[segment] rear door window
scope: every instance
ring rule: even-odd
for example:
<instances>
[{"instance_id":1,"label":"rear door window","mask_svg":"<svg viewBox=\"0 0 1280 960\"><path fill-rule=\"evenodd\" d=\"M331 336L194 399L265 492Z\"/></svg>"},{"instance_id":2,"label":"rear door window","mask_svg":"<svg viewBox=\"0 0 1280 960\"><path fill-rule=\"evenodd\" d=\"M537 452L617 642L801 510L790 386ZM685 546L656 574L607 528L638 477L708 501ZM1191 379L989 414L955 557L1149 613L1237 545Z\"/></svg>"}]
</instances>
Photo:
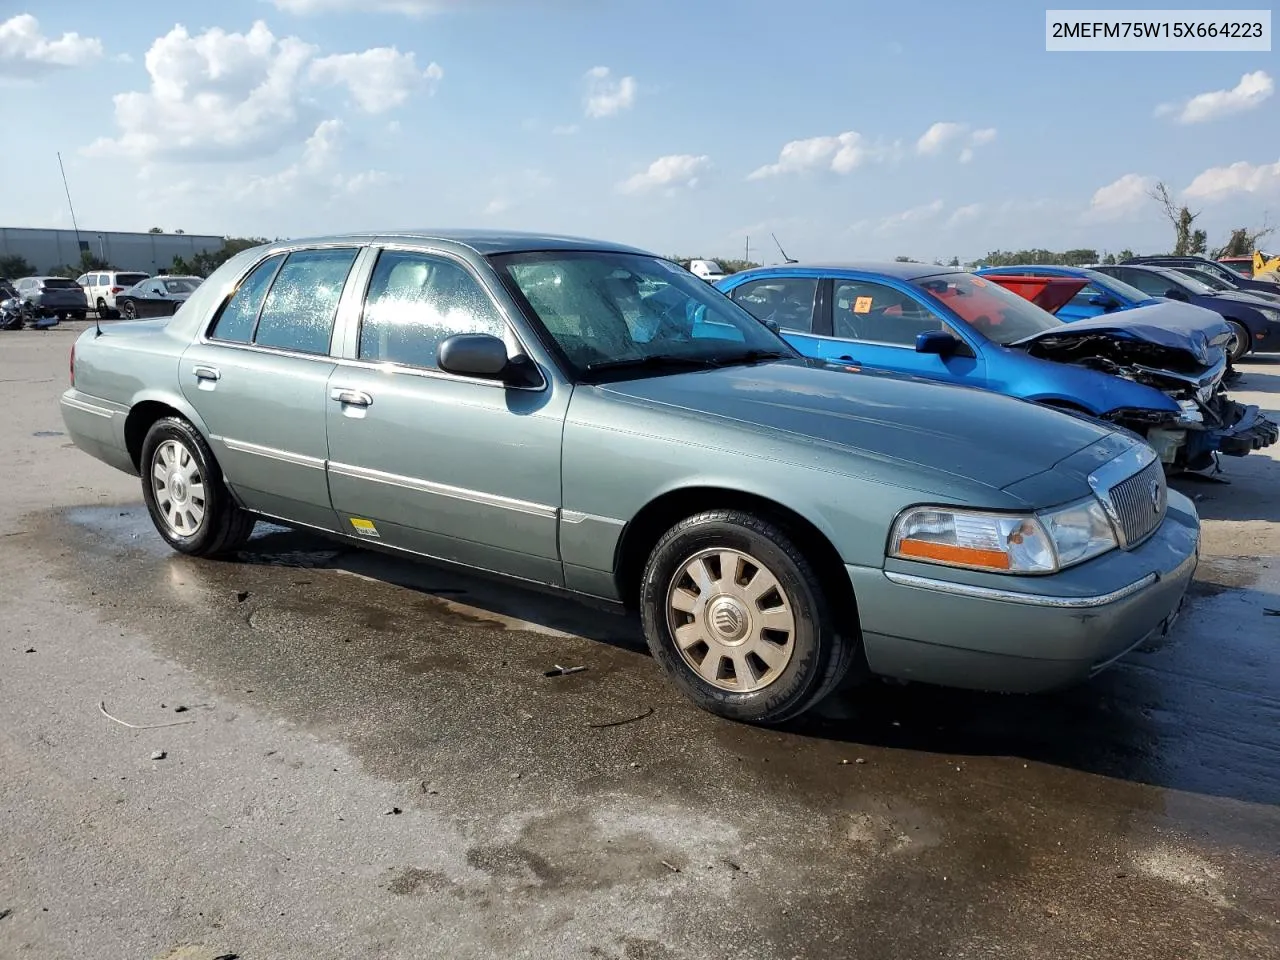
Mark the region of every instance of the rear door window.
<instances>
[{"instance_id":1,"label":"rear door window","mask_svg":"<svg viewBox=\"0 0 1280 960\"><path fill-rule=\"evenodd\" d=\"M358 251L354 248L297 251L289 255L274 281L263 305L253 340L256 345L312 354L328 354L338 302Z\"/></svg>"},{"instance_id":2,"label":"rear door window","mask_svg":"<svg viewBox=\"0 0 1280 960\"><path fill-rule=\"evenodd\" d=\"M209 337L214 339L240 343L250 342L255 324L271 281L284 259L284 255L276 255L264 261L248 275L226 304L216 321Z\"/></svg>"}]
</instances>

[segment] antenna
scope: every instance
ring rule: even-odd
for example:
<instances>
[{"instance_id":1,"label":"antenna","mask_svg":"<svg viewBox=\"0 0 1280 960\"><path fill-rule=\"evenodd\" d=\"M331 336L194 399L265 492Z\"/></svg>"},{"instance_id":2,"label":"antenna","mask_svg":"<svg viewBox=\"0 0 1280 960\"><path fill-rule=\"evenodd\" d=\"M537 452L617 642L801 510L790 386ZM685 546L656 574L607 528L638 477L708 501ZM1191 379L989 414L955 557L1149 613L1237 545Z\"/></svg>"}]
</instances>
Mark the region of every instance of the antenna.
<instances>
[{"instance_id":1,"label":"antenna","mask_svg":"<svg viewBox=\"0 0 1280 960\"><path fill-rule=\"evenodd\" d=\"M783 258L785 263L792 264L799 262L788 256L777 239L775 234L771 233L772 238Z\"/></svg>"},{"instance_id":2,"label":"antenna","mask_svg":"<svg viewBox=\"0 0 1280 960\"><path fill-rule=\"evenodd\" d=\"M80 235L77 222L65 173L65 169L62 162L60 152L57 152L57 157L64 186L68 202L69 209L76 237L77 245L77 257L81 256Z\"/></svg>"}]
</instances>

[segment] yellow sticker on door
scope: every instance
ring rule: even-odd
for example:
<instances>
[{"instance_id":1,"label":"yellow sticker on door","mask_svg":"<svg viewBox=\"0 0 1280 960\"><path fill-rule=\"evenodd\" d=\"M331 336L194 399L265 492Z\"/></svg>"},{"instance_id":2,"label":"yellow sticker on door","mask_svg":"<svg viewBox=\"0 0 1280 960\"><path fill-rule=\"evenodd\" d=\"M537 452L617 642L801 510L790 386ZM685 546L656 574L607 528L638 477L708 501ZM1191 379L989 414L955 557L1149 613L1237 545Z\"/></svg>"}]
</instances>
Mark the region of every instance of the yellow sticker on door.
<instances>
[{"instance_id":1,"label":"yellow sticker on door","mask_svg":"<svg viewBox=\"0 0 1280 960\"><path fill-rule=\"evenodd\" d=\"M869 296L860 296L855 299L853 310L854 313L863 314L871 312L873 302L873 298Z\"/></svg>"},{"instance_id":2,"label":"yellow sticker on door","mask_svg":"<svg viewBox=\"0 0 1280 960\"><path fill-rule=\"evenodd\" d=\"M374 538L381 538L373 522L369 520L361 518L351 517L350 520L351 525L356 532L362 536Z\"/></svg>"}]
</instances>

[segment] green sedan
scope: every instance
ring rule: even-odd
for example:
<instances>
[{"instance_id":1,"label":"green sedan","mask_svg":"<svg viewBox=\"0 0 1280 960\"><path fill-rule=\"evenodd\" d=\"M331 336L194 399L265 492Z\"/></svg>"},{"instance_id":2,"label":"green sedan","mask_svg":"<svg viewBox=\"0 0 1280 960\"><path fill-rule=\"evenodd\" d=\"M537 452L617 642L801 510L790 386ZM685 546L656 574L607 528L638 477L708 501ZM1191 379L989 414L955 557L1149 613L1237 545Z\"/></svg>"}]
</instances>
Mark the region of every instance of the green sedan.
<instances>
[{"instance_id":1,"label":"green sedan","mask_svg":"<svg viewBox=\"0 0 1280 960\"><path fill-rule=\"evenodd\" d=\"M422 232L281 242L242 252L218 270L169 318L120 323L77 339L61 409L69 434L85 452L137 476L157 532L178 552L199 556L237 553L264 517L389 551L508 575L637 609L654 658L693 703L730 718L763 723L784 722L818 703L852 672L981 689L1031 692L1083 680L1171 626L1197 562L1200 526L1191 502L1168 489L1153 450L1127 433L995 394L811 362L717 290L666 259L620 245L567 237L475 232Z\"/></svg>"}]
</instances>

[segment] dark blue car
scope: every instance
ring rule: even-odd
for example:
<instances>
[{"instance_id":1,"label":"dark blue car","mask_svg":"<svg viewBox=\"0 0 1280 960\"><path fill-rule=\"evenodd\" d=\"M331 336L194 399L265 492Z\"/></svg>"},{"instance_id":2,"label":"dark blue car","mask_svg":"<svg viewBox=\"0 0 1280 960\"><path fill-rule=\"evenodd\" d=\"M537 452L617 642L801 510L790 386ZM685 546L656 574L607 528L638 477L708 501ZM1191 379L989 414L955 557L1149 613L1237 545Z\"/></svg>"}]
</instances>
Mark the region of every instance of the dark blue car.
<instances>
[{"instance_id":1,"label":"dark blue car","mask_svg":"<svg viewBox=\"0 0 1280 960\"><path fill-rule=\"evenodd\" d=\"M986 389L1123 425L1147 438L1168 468L1197 470L1211 465L1215 451L1238 456L1275 442L1278 430L1255 407L1232 402L1221 387L1231 330L1208 311L1186 311L1182 304L1162 303L1066 323L990 280L955 269L915 263L861 263L830 265L795 264L744 271L719 280L715 285L764 322L776 323L788 341L806 355L851 366L877 368Z\"/></svg>"},{"instance_id":2,"label":"dark blue car","mask_svg":"<svg viewBox=\"0 0 1280 960\"><path fill-rule=\"evenodd\" d=\"M1094 270L1140 289L1149 295L1177 300L1209 309L1219 314L1231 327L1237 338L1232 359L1238 359L1250 352L1280 352L1280 305L1242 291L1217 291L1190 276L1166 267L1136 264L1095 266Z\"/></svg>"}]
</instances>

